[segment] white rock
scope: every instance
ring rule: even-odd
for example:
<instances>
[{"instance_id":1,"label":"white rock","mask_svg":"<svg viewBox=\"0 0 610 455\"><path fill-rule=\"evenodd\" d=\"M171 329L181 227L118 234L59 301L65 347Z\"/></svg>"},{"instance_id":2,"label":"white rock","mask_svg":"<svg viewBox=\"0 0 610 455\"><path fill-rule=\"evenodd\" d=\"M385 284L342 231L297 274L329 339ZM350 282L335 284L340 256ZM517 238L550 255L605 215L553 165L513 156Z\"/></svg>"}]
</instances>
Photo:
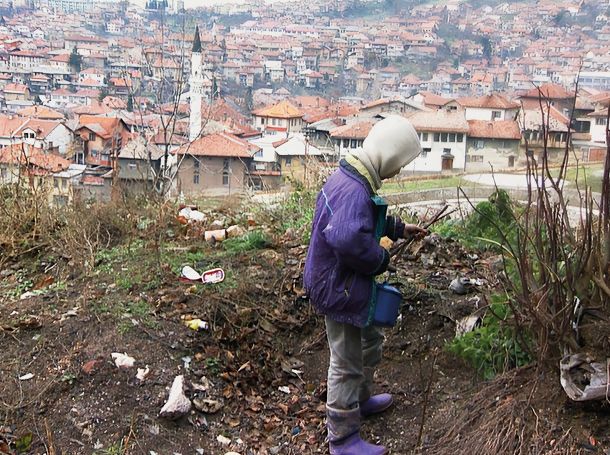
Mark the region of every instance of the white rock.
<instances>
[{"instance_id":1,"label":"white rock","mask_svg":"<svg viewBox=\"0 0 610 455\"><path fill-rule=\"evenodd\" d=\"M226 231L227 233L227 237L230 238L241 237L245 235L246 231L241 227L237 225L235 225L228 227Z\"/></svg>"},{"instance_id":2,"label":"white rock","mask_svg":"<svg viewBox=\"0 0 610 455\"><path fill-rule=\"evenodd\" d=\"M184 377L181 374L174 379L171 387L168 400L160 411L160 417L172 419L176 419L187 414L191 408L191 401L184 395Z\"/></svg>"},{"instance_id":3,"label":"white rock","mask_svg":"<svg viewBox=\"0 0 610 455\"><path fill-rule=\"evenodd\" d=\"M115 365L119 368L128 368L133 367L135 363L135 358L131 357L125 353L112 353L111 355L115 362Z\"/></svg>"},{"instance_id":4,"label":"white rock","mask_svg":"<svg viewBox=\"0 0 610 455\"><path fill-rule=\"evenodd\" d=\"M228 445L231 443L231 439L227 438L226 437L222 435L218 435L217 437L217 441L223 445Z\"/></svg>"},{"instance_id":5,"label":"white rock","mask_svg":"<svg viewBox=\"0 0 610 455\"><path fill-rule=\"evenodd\" d=\"M211 224L209 228L211 230L216 230L223 229L224 225L222 221L218 220L214 220Z\"/></svg>"},{"instance_id":6,"label":"white rock","mask_svg":"<svg viewBox=\"0 0 610 455\"><path fill-rule=\"evenodd\" d=\"M30 373L24 375L20 377L19 376L19 380L23 381L32 379L34 376L34 374Z\"/></svg>"}]
</instances>

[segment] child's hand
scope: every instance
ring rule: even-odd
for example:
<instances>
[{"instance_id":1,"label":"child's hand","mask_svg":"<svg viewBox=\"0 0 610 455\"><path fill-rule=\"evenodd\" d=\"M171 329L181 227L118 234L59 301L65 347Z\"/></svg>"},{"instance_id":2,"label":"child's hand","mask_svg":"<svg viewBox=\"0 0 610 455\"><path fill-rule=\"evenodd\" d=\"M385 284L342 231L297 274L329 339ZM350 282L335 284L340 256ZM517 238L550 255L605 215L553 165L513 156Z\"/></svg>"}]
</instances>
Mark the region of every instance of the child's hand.
<instances>
[{"instance_id":1,"label":"child's hand","mask_svg":"<svg viewBox=\"0 0 610 455\"><path fill-rule=\"evenodd\" d=\"M419 240L423 238L430 233L428 230L413 224L406 224L404 230L403 234L403 238L410 240L411 239L415 240Z\"/></svg>"}]
</instances>

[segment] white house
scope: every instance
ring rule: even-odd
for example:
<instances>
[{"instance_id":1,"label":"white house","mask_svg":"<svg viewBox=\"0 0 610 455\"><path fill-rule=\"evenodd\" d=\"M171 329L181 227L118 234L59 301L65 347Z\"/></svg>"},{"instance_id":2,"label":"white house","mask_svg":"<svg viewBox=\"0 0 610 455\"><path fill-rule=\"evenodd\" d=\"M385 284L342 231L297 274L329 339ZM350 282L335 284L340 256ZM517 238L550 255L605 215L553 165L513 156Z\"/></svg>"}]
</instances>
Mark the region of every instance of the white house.
<instances>
[{"instance_id":1,"label":"white house","mask_svg":"<svg viewBox=\"0 0 610 455\"><path fill-rule=\"evenodd\" d=\"M460 98L456 101L464 108L466 120L500 121L509 120L513 120L517 117L520 107L520 105L498 94L491 94L485 96L470 98Z\"/></svg>"},{"instance_id":2,"label":"white house","mask_svg":"<svg viewBox=\"0 0 610 455\"><path fill-rule=\"evenodd\" d=\"M414 172L427 172L458 171L465 169L466 157L466 140L469 127L463 110L447 110L442 109L432 112L420 111L414 113L408 117L420 136L422 152L415 160L405 167L406 170Z\"/></svg>"}]
</instances>

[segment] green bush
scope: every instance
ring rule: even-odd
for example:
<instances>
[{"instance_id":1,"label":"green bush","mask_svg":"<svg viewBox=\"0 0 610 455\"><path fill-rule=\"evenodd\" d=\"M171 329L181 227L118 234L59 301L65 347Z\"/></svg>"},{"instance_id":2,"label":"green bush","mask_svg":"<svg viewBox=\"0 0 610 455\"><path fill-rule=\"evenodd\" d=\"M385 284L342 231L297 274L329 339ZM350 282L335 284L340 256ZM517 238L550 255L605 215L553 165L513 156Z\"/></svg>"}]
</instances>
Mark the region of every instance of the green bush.
<instances>
[{"instance_id":1,"label":"green bush","mask_svg":"<svg viewBox=\"0 0 610 455\"><path fill-rule=\"evenodd\" d=\"M480 326L474 330L452 340L447 346L448 351L462 358L480 373L484 379L491 379L496 375L512 369L529 364L532 360L528 353L527 346L522 346L523 342L528 343L529 337L525 335L518 339L515 328L507 322L511 317L510 308L506 301L506 296L497 296L492 296L492 303Z\"/></svg>"},{"instance_id":2,"label":"green bush","mask_svg":"<svg viewBox=\"0 0 610 455\"><path fill-rule=\"evenodd\" d=\"M504 190L498 190L486 201L480 202L469 216L463 220L451 220L436 224L432 230L445 238L450 238L460 242L467 247L482 250L492 250L501 251L503 246L507 243L514 244L516 232L514 209L509 196Z\"/></svg>"}]
</instances>

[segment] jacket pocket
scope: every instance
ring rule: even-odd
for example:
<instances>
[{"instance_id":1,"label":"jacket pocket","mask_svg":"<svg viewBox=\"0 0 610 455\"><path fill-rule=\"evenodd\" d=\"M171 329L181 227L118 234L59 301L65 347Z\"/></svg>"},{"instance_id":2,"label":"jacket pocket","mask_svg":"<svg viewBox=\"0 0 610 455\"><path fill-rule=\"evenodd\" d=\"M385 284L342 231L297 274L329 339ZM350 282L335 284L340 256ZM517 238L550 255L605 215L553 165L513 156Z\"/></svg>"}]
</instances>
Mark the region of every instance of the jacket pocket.
<instances>
[{"instance_id":1,"label":"jacket pocket","mask_svg":"<svg viewBox=\"0 0 610 455\"><path fill-rule=\"evenodd\" d=\"M348 269L335 269L333 272L333 288L336 293L342 294L346 297L350 297L355 280L355 271Z\"/></svg>"}]
</instances>

